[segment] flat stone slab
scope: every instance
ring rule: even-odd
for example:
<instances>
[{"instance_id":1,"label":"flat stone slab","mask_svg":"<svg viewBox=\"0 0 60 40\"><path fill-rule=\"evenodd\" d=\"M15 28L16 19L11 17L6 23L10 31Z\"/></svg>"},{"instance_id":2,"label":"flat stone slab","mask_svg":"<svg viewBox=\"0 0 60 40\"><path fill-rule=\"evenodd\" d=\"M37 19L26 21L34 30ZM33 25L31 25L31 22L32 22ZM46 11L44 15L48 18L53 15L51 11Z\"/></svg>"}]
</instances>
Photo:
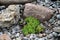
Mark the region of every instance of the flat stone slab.
<instances>
[{"instance_id":1,"label":"flat stone slab","mask_svg":"<svg viewBox=\"0 0 60 40\"><path fill-rule=\"evenodd\" d=\"M31 2L36 0L0 0L0 4L15 4L22 3L26 3Z\"/></svg>"},{"instance_id":2,"label":"flat stone slab","mask_svg":"<svg viewBox=\"0 0 60 40\"><path fill-rule=\"evenodd\" d=\"M38 19L43 22L44 21L45 21L49 20L52 16L54 12L54 10L52 10L46 7L40 5L36 5L31 3L27 3L26 5L25 3L24 15L24 16L28 17L29 16L33 16L37 18Z\"/></svg>"}]
</instances>

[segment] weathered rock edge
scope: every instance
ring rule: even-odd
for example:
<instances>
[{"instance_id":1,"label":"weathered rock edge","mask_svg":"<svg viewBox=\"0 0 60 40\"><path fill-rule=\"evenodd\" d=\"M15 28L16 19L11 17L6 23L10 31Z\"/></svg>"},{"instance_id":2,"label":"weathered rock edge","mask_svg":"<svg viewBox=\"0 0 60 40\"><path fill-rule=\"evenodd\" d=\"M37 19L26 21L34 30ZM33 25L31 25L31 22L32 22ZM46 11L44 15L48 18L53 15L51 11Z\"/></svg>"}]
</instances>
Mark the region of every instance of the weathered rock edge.
<instances>
[{"instance_id":1,"label":"weathered rock edge","mask_svg":"<svg viewBox=\"0 0 60 40\"><path fill-rule=\"evenodd\" d=\"M36 0L0 0L0 4L18 4L21 3L19 4L28 3Z\"/></svg>"}]
</instances>

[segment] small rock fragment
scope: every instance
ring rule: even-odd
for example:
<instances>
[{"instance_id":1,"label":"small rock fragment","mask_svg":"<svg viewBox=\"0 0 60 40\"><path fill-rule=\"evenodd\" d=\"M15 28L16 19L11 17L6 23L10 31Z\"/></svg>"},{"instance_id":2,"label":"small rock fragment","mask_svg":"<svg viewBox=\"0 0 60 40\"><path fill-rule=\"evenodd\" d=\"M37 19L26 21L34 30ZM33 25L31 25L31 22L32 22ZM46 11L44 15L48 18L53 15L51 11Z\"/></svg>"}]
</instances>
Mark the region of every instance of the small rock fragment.
<instances>
[{"instance_id":1,"label":"small rock fragment","mask_svg":"<svg viewBox=\"0 0 60 40\"><path fill-rule=\"evenodd\" d=\"M53 32L52 35L56 37L59 35L55 32Z\"/></svg>"},{"instance_id":2,"label":"small rock fragment","mask_svg":"<svg viewBox=\"0 0 60 40\"><path fill-rule=\"evenodd\" d=\"M0 35L0 40L11 40L11 39L7 34L4 34Z\"/></svg>"},{"instance_id":3,"label":"small rock fragment","mask_svg":"<svg viewBox=\"0 0 60 40\"><path fill-rule=\"evenodd\" d=\"M48 35L47 36L48 40L49 39L53 38L53 36L54 35L50 34Z\"/></svg>"},{"instance_id":4,"label":"small rock fragment","mask_svg":"<svg viewBox=\"0 0 60 40\"><path fill-rule=\"evenodd\" d=\"M32 39L36 38L36 35L35 34L31 34L30 39Z\"/></svg>"},{"instance_id":5,"label":"small rock fragment","mask_svg":"<svg viewBox=\"0 0 60 40\"><path fill-rule=\"evenodd\" d=\"M56 32L60 32L60 27L55 27L52 29Z\"/></svg>"},{"instance_id":6,"label":"small rock fragment","mask_svg":"<svg viewBox=\"0 0 60 40\"><path fill-rule=\"evenodd\" d=\"M43 34L39 34L38 37L42 38L43 36Z\"/></svg>"},{"instance_id":7,"label":"small rock fragment","mask_svg":"<svg viewBox=\"0 0 60 40\"><path fill-rule=\"evenodd\" d=\"M60 14L58 14L57 17L57 19L60 19Z\"/></svg>"}]
</instances>

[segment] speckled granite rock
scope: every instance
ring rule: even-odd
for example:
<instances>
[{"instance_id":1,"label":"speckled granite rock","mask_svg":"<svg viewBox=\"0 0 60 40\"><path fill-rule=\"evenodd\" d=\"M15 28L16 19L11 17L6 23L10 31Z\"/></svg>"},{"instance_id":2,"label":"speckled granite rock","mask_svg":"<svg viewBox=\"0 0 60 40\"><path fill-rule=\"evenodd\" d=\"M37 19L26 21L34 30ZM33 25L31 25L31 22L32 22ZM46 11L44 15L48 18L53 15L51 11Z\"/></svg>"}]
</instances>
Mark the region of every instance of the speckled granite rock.
<instances>
[{"instance_id":1,"label":"speckled granite rock","mask_svg":"<svg viewBox=\"0 0 60 40\"><path fill-rule=\"evenodd\" d=\"M10 7L9 5L7 9L6 7L6 9L1 11L0 18L0 26L3 27L9 27L13 24L16 24L18 21L20 17L19 9L19 5L10 5Z\"/></svg>"},{"instance_id":2,"label":"speckled granite rock","mask_svg":"<svg viewBox=\"0 0 60 40\"><path fill-rule=\"evenodd\" d=\"M28 17L29 16L33 16L37 18L38 19L43 22L44 21L49 20L52 16L54 11L46 7L40 5L36 5L31 3L26 3L28 4L25 4L24 16Z\"/></svg>"},{"instance_id":3,"label":"speckled granite rock","mask_svg":"<svg viewBox=\"0 0 60 40\"><path fill-rule=\"evenodd\" d=\"M26 3L31 2L36 0L0 0L0 4L17 4L22 3Z\"/></svg>"}]
</instances>

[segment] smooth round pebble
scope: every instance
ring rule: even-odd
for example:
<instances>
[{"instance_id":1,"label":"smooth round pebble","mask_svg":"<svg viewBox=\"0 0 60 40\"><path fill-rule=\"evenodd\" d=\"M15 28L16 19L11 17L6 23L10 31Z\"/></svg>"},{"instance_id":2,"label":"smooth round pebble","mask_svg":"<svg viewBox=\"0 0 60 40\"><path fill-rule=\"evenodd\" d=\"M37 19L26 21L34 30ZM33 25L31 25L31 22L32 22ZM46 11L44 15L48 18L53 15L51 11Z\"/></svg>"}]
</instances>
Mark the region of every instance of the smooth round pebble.
<instances>
[{"instance_id":1,"label":"smooth round pebble","mask_svg":"<svg viewBox=\"0 0 60 40\"><path fill-rule=\"evenodd\" d=\"M57 16L57 20L58 18L60 21L60 14L58 14Z\"/></svg>"},{"instance_id":2,"label":"smooth round pebble","mask_svg":"<svg viewBox=\"0 0 60 40\"><path fill-rule=\"evenodd\" d=\"M31 34L30 36L31 40L32 38L36 38L36 35L35 34Z\"/></svg>"}]
</instances>

